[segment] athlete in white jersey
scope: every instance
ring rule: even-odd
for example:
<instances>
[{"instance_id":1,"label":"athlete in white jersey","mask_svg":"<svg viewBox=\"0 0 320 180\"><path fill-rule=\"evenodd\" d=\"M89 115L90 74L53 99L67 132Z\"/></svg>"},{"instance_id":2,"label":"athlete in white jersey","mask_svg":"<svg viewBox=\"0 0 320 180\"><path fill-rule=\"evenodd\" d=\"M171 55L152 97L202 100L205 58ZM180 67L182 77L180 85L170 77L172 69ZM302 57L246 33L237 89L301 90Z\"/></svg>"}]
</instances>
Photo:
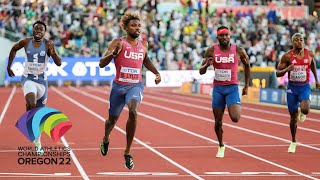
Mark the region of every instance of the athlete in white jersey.
<instances>
[{"instance_id":1,"label":"athlete in white jersey","mask_svg":"<svg viewBox=\"0 0 320 180\"><path fill-rule=\"evenodd\" d=\"M25 63L25 67L21 81L26 102L26 107L27 111L37 107L41 107L45 106L47 99L47 90L48 86L47 79L45 72L49 56L53 58L54 62L57 66L61 66L61 59L56 52L52 41L47 40L43 38L46 31L46 26L42 21L38 21L33 24L33 35L30 37L24 38L17 42L12 48L10 52L8 65L7 67L7 71L10 77L16 76L10 67L15 57L17 51L24 47L26 55ZM43 153L39 136L34 142L37 147L38 153Z\"/></svg>"}]
</instances>

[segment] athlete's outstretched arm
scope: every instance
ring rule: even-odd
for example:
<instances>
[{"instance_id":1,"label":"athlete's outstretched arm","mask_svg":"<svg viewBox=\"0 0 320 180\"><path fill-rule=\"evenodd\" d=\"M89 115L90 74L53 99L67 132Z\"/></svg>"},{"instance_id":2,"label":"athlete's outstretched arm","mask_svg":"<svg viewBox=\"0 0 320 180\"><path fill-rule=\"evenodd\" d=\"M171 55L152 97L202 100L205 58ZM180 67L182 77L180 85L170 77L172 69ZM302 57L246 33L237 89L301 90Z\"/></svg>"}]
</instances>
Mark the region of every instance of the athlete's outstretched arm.
<instances>
[{"instance_id":1,"label":"athlete's outstretched arm","mask_svg":"<svg viewBox=\"0 0 320 180\"><path fill-rule=\"evenodd\" d=\"M199 70L200 75L205 74L207 70L207 69L211 64L212 66L213 60L212 56L214 52L214 47L212 46L208 48L206 49L208 50L206 50L202 64Z\"/></svg>"},{"instance_id":2,"label":"athlete's outstretched arm","mask_svg":"<svg viewBox=\"0 0 320 180\"><path fill-rule=\"evenodd\" d=\"M100 60L99 64L100 68L103 68L109 64L113 58L117 56L120 52L122 48L122 44L120 40L121 39L114 39L110 44L107 50L103 56Z\"/></svg>"},{"instance_id":3,"label":"athlete's outstretched arm","mask_svg":"<svg viewBox=\"0 0 320 180\"><path fill-rule=\"evenodd\" d=\"M61 58L57 53L55 49L53 41L49 40L51 41L48 41L47 46L48 46L49 56L51 56L52 57L54 62L57 66L61 66L62 60Z\"/></svg>"},{"instance_id":4,"label":"athlete's outstretched arm","mask_svg":"<svg viewBox=\"0 0 320 180\"><path fill-rule=\"evenodd\" d=\"M245 50L245 49L242 48L237 46L237 52L239 55L240 59L244 66L245 85L242 92L242 95L247 95L249 83L250 73L250 65L249 58Z\"/></svg>"},{"instance_id":5,"label":"athlete's outstretched arm","mask_svg":"<svg viewBox=\"0 0 320 180\"><path fill-rule=\"evenodd\" d=\"M16 43L15 43L10 52L9 57L7 68L7 71L10 77L14 77L15 75L13 71L11 70L11 66L14 59L16 55L16 52L22 48L27 44L27 40L28 39L24 38L22 39Z\"/></svg>"},{"instance_id":6,"label":"athlete's outstretched arm","mask_svg":"<svg viewBox=\"0 0 320 180\"><path fill-rule=\"evenodd\" d=\"M311 51L309 51L309 54L312 59L311 61L311 65L310 67L313 74L315 78L315 83L317 88L320 88L320 86L317 75L316 64L313 52Z\"/></svg>"},{"instance_id":7,"label":"athlete's outstretched arm","mask_svg":"<svg viewBox=\"0 0 320 180\"><path fill-rule=\"evenodd\" d=\"M277 67L276 73L277 77L280 77L286 75L284 74L290 71L293 70L293 64L292 64L288 66L288 65L290 61L290 55L288 52L284 54L281 58L280 62Z\"/></svg>"},{"instance_id":8,"label":"athlete's outstretched arm","mask_svg":"<svg viewBox=\"0 0 320 180\"><path fill-rule=\"evenodd\" d=\"M148 54L146 51L145 57L143 63L144 66L149 70L156 75L155 82L157 84L161 82L161 78L160 74L152 62L148 56ZM147 42L143 42L144 47L147 49L148 49L148 44Z\"/></svg>"}]
</instances>

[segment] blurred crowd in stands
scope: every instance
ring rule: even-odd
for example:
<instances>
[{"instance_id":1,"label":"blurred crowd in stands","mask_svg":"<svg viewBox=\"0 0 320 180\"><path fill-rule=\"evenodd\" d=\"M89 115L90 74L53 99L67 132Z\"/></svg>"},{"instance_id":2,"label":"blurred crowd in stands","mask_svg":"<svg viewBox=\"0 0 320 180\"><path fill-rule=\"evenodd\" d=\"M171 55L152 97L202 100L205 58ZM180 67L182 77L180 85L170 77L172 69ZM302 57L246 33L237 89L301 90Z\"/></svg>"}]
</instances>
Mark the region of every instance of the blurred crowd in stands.
<instances>
[{"instance_id":1,"label":"blurred crowd in stands","mask_svg":"<svg viewBox=\"0 0 320 180\"><path fill-rule=\"evenodd\" d=\"M48 27L46 38L53 40L61 56L102 56L109 42L116 37L123 35L119 22L121 15L128 10L138 10L142 19L142 30L141 39L149 41L149 55L158 68L171 70L186 69L199 69L205 49L216 42L216 30L219 25L225 25L231 28L232 34L232 42L244 47L247 51L252 66L275 66L284 52L291 48L291 37L296 31L305 35L305 42L308 48L316 53L316 59L320 66L320 22L318 17L311 16L306 19L296 20L285 20L280 18L280 13L275 10L265 12L257 10L245 13L241 12L231 12L223 11L217 14L216 8L211 8L210 3L200 3L199 0L187 1L187 6L175 9L161 14L158 10L159 0L102 0L98 1L82 0L57 0L43 1L36 3L30 3L30 0L23 1L17 0L0 0L0 36L16 41L23 37L30 36L32 31L32 24L37 20L43 20ZM302 1L297 0L269 2L271 0L227 0L228 4L237 5L269 5L273 3L279 6L288 4L301 5Z\"/></svg>"}]
</instances>

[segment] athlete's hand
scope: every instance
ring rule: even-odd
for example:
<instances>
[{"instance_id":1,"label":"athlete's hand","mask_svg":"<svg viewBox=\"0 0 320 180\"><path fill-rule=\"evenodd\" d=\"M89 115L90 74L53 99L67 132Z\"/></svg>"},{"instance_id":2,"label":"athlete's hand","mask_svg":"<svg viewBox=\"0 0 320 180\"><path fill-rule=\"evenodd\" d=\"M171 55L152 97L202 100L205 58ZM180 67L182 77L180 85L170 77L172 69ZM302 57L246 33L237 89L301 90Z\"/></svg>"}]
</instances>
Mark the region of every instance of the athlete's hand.
<instances>
[{"instance_id":1,"label":"athlete's hand","mask_svg":"<svg viewBox=\"0 0 320 180\"><path fill-rule=\"evenodd\" d=\"M55 52L54 45L52 41L49 41L48 44L48 49L51 57L53 54L55 54Z\"/></svg>"},{"instance_id":2,"label":"athlete's hand","mask_svg":"<svg viewBox=\"0 0 320 180\"><path fill-rule=\"evenodd\" d=\"M15 75L13 71L12 72L11 68L7 68L7 71L10 77L14 77Z\"/></svg>"},{"instance_id":3,"label":"athlete's hand","mask_svg":"<svg viewBox=\"0 0 320 180\"><path fill-rule=\"evenodd\" d=\"M317 81L315 82L316 88L320 88L320 86L319 81Z\"/></svg>"},{"instance_id":4,"label":"athlete's hand","mask_svg":"<svg viewBox=\"0 0 320 180\"><path fill-rule=\"evenodd\" d=\"M205 65L208 67L213 64L213 58L212 57L209 57L205 58L206 62Z\"/></svg>"},{"instance_id":5,"label":"athlete's hand","mask_svg":"<svg viewBox=\"0 0 320 180\"><path fill-rule=\"evenodd\" d=\"M290 64L287 68L287 72L292 71L294 68L294 64Z\"/></svg>"},{"instance_id":6,"label":"athlete's hand","mask_svg":"<svg viewBox=\"0 0 320 180\"><path fill-rule=\"evenodd\" d=\"M242 91L242 95L247 95L248 93L248 86L244 86L243 90Z\"/></svg>"},{"instance_id":7,"label":"athlete's hand","mask_svg":"<svg viewBox=\"0 0 320 180\"><path fill-rule=\"evenodd\" d=\"M160 74L156 74L155 83L158 84L161 82L161 78Z\"/></svg>"},{"instance_id":8,"label":"athlete's hand","mask_svg":"<svg viewBox=\"0 0 320 180\"><path fill-rule=\"evenodd\" d=\"M112 51L112 54L115 56L119 54L122 49L122 43L120 40L116 45L115 49Z\"/></svg>"}]
</instances>

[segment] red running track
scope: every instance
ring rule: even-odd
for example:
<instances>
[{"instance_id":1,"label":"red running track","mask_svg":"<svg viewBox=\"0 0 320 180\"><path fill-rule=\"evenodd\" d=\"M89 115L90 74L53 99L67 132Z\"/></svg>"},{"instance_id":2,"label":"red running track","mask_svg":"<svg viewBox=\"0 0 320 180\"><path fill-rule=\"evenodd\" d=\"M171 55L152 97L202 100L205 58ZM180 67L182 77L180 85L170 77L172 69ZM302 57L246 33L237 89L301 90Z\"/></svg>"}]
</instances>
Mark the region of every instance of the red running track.
<instances>
[{"instance_id":1,"label":"red running track","mask_svg":"<svg viewBox=\"0 0 320 180\"><path fill-rule=\"evenodd\" d=\"M25 110L24 99L21 88L0 88L0 94L3 100L0 104L1 113L0 120L0 137L1 141L0 150L0 178L17 178L22 179L45 178L54 179L59 178L92 179L101 178L116 179L123 178L138 179L142 178L191 179L320 179L320 144L319 140L320 128L319 112L312 112L304 123L299 123L297 137L299 145L295 154L286 153L290 141L289 118L285 107L277 107L260 104L252 104L244 103L240 122L236 124L232 122L226 113L224 117L224 140L227 146L224 159L216 159L217 143L213 128L214 123L211 108L211 101L210 97L177 94L168 89L162 89L146 88L143 101L139 108L138 125L132 151L135 162L135 170L127 170L124 166L123 153L125 145L125 126L128 115L128 110L124 109L117 124L110 137L110 150L107 157L101 157L99 147L104 131L104 123L108 110L109 87L83 87L77 88L71 87L49 88L48 106L61 110L72 121L73 126L64 137L64 142L55 143L45 135L42 136L42 145L48 147L67 146L72 149L71 165L18 164L19 155L18 147L32 147L32 144L13 126ZM61 156L57 158L66 158Z\"/></svg>"}]
</instances>

